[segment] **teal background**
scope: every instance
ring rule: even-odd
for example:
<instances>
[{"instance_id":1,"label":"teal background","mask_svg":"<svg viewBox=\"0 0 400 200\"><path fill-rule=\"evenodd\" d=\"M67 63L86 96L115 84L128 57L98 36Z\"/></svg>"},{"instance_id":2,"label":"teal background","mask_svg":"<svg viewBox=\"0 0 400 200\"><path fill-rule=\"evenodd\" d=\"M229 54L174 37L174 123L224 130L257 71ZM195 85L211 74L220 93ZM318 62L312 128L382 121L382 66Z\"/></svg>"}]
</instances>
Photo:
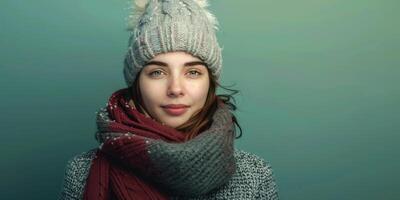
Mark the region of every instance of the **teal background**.
<instances>
[{"instance_id":1,"label":"teal background","mask_svg":"<svg viewBox=\"0 0 400 200\"><path fill-rule=\"evenodd\" d=\"M239 109L236 114L243 129L243 137L235 142L236 147L259 155L269 162L273 168L281 199L322 199L326 200L375 199L396 200L400 195L399 185L400 98L399 91L400 55L399 0L331 0L327 1L311 0L256 1L212 0L210 8L220 21L219 42L223 48L224 64L222 78L222 85L233 85L241 92L236 97ZM0 149L1 199L55 199L59 193L67 160L76 154L94 147L95 113L99 107L104 105L112 92L125 86L122 74L122 62L129 34L124 30L128 0L74 0L62 1L40 0L33 1L1 0L0 5L0 111L1 130Z\"/></svg>"}]
</instances>

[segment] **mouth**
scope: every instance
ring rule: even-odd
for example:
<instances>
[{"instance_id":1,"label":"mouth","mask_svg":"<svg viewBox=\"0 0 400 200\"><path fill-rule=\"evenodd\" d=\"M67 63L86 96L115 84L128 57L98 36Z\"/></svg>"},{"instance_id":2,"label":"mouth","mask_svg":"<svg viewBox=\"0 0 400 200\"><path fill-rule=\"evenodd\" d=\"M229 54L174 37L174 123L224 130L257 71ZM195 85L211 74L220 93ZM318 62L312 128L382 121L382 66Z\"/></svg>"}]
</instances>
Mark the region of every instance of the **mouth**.
<instances>
[{"instance_id":1,"label":"mouth","mask_svg":"<svg viewBox=\"0 0 400 200\"><path fill-rule=\"evenodd\" d=\"M180 104L170 104L165 106L161 106L164 110L164 111L170 115L174 116L178 116L183 114L187 111L189 106Z\"/></svg>"}]
</instances>

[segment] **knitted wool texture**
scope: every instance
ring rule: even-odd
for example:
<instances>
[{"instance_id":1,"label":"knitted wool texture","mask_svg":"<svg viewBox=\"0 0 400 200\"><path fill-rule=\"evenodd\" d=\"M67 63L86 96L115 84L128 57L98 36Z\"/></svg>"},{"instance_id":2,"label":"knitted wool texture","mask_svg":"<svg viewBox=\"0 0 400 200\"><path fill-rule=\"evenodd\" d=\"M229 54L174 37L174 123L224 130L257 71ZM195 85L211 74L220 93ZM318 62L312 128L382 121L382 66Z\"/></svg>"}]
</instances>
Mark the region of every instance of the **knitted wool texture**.
<instances>
[{"instance_id":1,"label":"knitted wool texture","mask_svg":"<svg viewBox=\"0 0 400 200\"><path fill-rule=\"evenodd\" d=\"M138 22L132 30L129 42L128 51L125 56L123 74L127 85L131 86L139 71L143 68L146 63L158 54L167 52L178 51L184 51L197 57L207 64L212 73L218 81L221 73L222 62L221 49L219 45L215 34L216 26L215 21L211 22L210 19L211 14L205 7L198 5L201 3L195 2L200 0L149 0L142 15L138 17Z\"/></svg>"},{"instance_id":2,"label":"knitted wool texture","mask_svg":"<svg viewBox=\"0 0 400 200\"><path fill-rule=\"evenodd\" d=\"M173 134L167 131L176 131L174 129L164 126L152 119L147 117L130 107L124 96L128 95L128 90L125 88L114 93L110 98L107 108L100 109L97 115L97 128L96 137L101 145L101 150L110 155L115 159L127 165L133 171L149 179L162 189L173 195L195 196L207 193L212 190L228 182L235 171L236 167L233 144L234 136L234 125L232 121L232 115L227 105L220 102L217 110L213 116L213 122L210 128L204 131L194 138L188 141L183 141L184 134ZM142 125L152 124L152 126L143 126Z\"/></svg>"},{"instance_id":3,"label":"knitted wool texture","mask_svg":"<svg viewBox=\"0 0 400 200\"><path fill-rule=\"evenodd\" d=\"M273 170L270 164L256 155L235 148L235 158L237 161L237 169L234 175L227 184L207 194L189 198L185 196L170 196L170 200L243 200L278 200L278 186L275 181ZM70 158L66 166L61 190L58 197L59 200L81 200L83 195L83 191L91 164L95 156L96 149L80 153Z\"/></svg>"}]
</instances>

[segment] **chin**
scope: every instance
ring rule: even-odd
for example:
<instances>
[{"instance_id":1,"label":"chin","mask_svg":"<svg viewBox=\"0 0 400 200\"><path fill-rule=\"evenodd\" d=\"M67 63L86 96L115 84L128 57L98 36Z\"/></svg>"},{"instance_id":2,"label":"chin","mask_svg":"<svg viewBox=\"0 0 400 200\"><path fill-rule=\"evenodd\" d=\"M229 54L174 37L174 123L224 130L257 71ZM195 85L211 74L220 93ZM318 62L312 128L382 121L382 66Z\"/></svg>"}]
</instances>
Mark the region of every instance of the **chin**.
<instances>
[{"instance_id":1,"label":"chin","mask_svg":"<svg viewBox=\"0 0 400 200\"><path fill-rule=\"evenodd\" d=\"M173 120L175 119L170 119L170 121L166 120L165 122L164 120L165 125L169 126L170 127L175 128L183 124L185 122L181 122L181 120L175 120L177 119Z\"/></svg>"}]
</instances>

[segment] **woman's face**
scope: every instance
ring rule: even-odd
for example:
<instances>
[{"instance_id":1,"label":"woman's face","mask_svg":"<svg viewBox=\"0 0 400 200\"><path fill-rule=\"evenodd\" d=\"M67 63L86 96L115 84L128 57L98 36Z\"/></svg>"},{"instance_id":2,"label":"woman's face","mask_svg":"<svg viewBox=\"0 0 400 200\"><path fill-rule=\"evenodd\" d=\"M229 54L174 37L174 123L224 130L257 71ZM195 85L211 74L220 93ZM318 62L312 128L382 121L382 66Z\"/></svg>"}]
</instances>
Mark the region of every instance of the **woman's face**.
<instances>
[{"instance_id":1,"label":"woman's face","mask_svg":"<svg viewBox=\"0 0 400 200\"><path fill-rule=\"evenodd\" d=\"M139 76L139 80L140 90L144 105L149 115L156 120L169 126L175 128L184 123L197 111L201 109L205 104L209 87L209 75L206 66L200 59L185 52L178 51L159 54L152 59L147 64L142 70ZM174 106L179 108L174 108Z\"/></svg>"}]
</instances>

